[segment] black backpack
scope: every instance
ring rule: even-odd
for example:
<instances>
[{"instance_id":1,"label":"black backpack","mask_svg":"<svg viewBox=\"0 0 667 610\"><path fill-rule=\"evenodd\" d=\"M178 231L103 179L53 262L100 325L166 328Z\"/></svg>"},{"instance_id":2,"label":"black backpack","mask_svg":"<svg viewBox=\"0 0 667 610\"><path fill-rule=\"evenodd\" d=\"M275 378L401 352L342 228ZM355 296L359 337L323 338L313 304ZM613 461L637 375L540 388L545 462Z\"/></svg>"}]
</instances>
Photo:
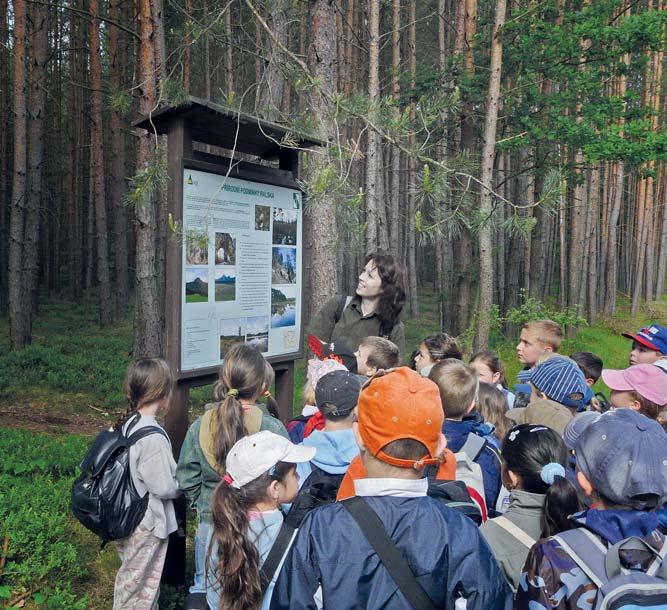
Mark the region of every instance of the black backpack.
<instances>
[{"instance_id":1,"label":"black backpack","mask_svg":"<svg viewBox=\"0 0 667 610\"><path fill-rule=\"evenodd\" d=\"M335 502L338 490L345 474L330 474L311 463L312 472L306 479L300 489L298 494L284 520L291 526L296 529L298 528L305 517L310 511L318 507Z\"/></svg>"},{"instance_id":2,"label":"black backpack","mask_svg":"<svg viewBox=\"0 0 667 610\"><path fill-rule=\"evenodd\" d=\"M71 502L72 512L83 525L102 539L104 546L107 542L124 538L132 534L143 518L148 504L148 493L142 497L138 493L132 480L129 464L129 448L138 441L152 434L161 434L167 438L165 432L160 428L152 426L142 428L133 435L131 430L141 417L137 414L130 421L124 434L123 429L102 431L95 439L80 465L81 473L74 481L71 494Z\"/></svg>"}]
</instances>

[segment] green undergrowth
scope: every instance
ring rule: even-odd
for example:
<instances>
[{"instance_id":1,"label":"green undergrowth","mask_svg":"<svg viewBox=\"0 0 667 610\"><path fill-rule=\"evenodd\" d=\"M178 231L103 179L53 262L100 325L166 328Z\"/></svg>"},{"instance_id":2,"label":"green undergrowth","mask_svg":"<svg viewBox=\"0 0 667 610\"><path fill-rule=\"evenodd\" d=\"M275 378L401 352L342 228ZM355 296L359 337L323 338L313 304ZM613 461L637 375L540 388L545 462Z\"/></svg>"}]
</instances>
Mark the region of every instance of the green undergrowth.
<instances>
[{"instance_id":1,"label":"green undergrowth","mask_svg":"<svg viewBox=\"0 0 667 610\"><path fill-rule=\"evenodd\" d=\"M0 552L4 566L0 571L0 607L42 610L77 610L110 608L113 603L113 583L119 562L113 543L101 550L99 539L79 524L70 512L70 491L72 482L77 473L77 466L91 442L90 437L70 434L59 437L19 430L0 430L0 510ZM182 607L183 590L164 586L161 590L160 609L175 610Z\"/></svg>"},{"instance_id":2,"label":"green undergrowth","mask_svg":"<svg viewBox=\"0 0 667 610\"><path fill-rule=\"evenodd\" d=\"M0 464L0 535L4 567L0 576L0 602L5 607L33 607L49 609L83 609L88 607L87 596L77 591L77 584L84 580L87 567L84 562L74 534L75 524L69 514L69 493L76 466L89 442L89 438L73 435L57 438L25 431L0 429L0 455L4 456Z\"/></svg>"},{"instance_id":3,"label":"green undergrowth","mask_svg":"<svg viewBox=\"0 0 667 610\"><path fill-rule=\"evenodd\" d=\"M7 319L0 321L0 403L29 402L40 403L63 414L74 412L90 412L89 405L113 412L126 408L121 386L125 370L131 359L132 341L132 324L129 319L104 329L98 327L96 305L91 302L74 303L51 299L42 305L34 323L33 344L23 350L13 351L9 349ZM616 314L611 318L602 318L592 327L581 325L577 327L575 337L566 339L560 352L567 354L580 350L593 351L601 356L608 367L626 367L629 344L619 333L628 330L637 329L653 320L667 320L667 298L643 306L636 317L630 316L628 300L621 297ZM494 313L491 347L498 352L505 366L508 380L512 383L520 367L515 355L515 348L521 319L553 314L568 322L571 316L541 303L524 299L523 305L508 315L516 323L509 330ZM419 315L405 322L406 360L424 337L438 332L437 293L425 291L420 294ZM302 407L301 391L305 380L306 360L295 362L295 390L293 398L293 410L296 415ZM190 390L190 405L195 411L211 400L211 385ZM472 331L461 337L469 353L472 337Z\"/></svg>"},{"instance_id":4,"label":"green undergrowth","mask_svg":"<svg viewBox=\"0 0 667 610\"><path fill-rule=\"evenodd\" d=\"M5 318L0 328L0 399L4 402L49 399L63 409L78 409L90 403L103 408L114 408L123 403L122 388L122 379L132 351L132 323L128 320L103 329L99 327L95 308L87 305L58 301L50 301L43 303L34 323L32 344L23 350L9 350L8 324Z\"/></svg>"},{"instance_id":5,"label":"green undergrowth","mask_svg":"<svg viewBox=\"0 0 667 610\"><path fill-rule=\"evenodd\" d=\"M0 429L0 566L0 607L24 607L28 610L66 608L73 610L107 608L112 606L113 580L119 563L113 544L100 551L98 539L78 524L69 511L69 493L76 466L86 451L91 438L72 434L54 436L26 431ZM100 331L92 307L51 301L43 306L36 320L33 345L20 352L9 352L6 323L0 329L0 341L5 349L0 352L0 402L40 400L60 412L92 404L111 411L123 407L122 378L130 357L132 328L129 321ZM630 316L628 303L622 300L613 319L601 319L593 326L581 326L571 338L566 339L561 352L567 354L582 350L594 351L602 357L606 367L626 367L630 344L620 333L627 330L636 330L650 321L667 319L667 299L644 306L637 318ZM420 299L420 316L406 322L406 353L410 353L425 336L438 332L437 295L425 292ZM505 364L508 378L512 383L520 367L515 354L516 336L504 336L495 328L492 345ZM162 590L160 607L169 610L181 607L184 590L166 587ZM295 413L301 409L301 390L305 376L305 359L296 362L294 406ZM191 390L191 404L197 409L210 400L211 386ZM190 519L190 535L194 521Z\"/></svg>"}]
</instances>

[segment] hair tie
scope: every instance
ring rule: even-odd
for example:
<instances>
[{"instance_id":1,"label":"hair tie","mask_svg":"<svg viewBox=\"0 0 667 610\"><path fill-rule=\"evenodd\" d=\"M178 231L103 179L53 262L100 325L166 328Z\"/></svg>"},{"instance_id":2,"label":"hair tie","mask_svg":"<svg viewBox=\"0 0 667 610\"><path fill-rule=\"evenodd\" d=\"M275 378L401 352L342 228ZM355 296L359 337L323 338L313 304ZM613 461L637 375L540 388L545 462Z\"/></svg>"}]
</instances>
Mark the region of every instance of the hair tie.
<instances>
[{"instance_id":1,"label":"hair tie","mask_svg":"<svg viewBox=\"0 0 667 610\"><path fill-rule=\"evenodd\" d=\"M239 395L239 391L236 389L232 388L228 390L226 394L228 396L236 397Z\"/></svg>"},{"instance_id":2,"label":"hair tie","mask_svg":"<svg viewBox=\"0 0 667 610\"><path fill-rule=\"evenodd\" d=\"M267 398L270 398L272 396L270 391L269 390L265 390L262 395Z\"/></svg>"},{"instance_id":3,"label":"hair tie","mask_svg":"<svg viewBox=\"0 0 667 610\"><path fill-rule=\"evenodd\" d=\"M226 485L231 486L234 481L232 476L228 473L226 473L222 476L222 480Z\"/></svg>"},{"instance_id":4,"label":"hair tie","mask_svg":"<svg viewBox=\"0 0 667 610\"><path fill-rule=\"evenodd\" d=\"M548 485L552 485L554 482L556 477L565 477L565 470L563 466L558 463L552 462L543 466L541 470L540 475L542 481Z\"/></svg>"}]
</instances>

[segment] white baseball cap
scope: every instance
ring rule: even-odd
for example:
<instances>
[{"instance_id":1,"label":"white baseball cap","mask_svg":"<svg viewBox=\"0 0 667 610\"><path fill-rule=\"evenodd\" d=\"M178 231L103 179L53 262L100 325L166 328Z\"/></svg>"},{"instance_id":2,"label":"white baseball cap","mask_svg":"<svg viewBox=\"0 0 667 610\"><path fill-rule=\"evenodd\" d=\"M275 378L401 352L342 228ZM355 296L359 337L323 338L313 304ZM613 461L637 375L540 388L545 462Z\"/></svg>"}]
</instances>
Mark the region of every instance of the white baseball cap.
<instances>
[{"instance_id":1,"label":"white baseball cap","mask_svg":"<svg viewBox=\"0 0 667 610\"><path fill-rule=\"evenodd\" d=\"M293 444L289 440L270 431L266 430L244 437L234 444L226 457L226 479L231 478L230 485L238 489L269 471L280 462L297 463L308 462L314 458L316 451L314 447Z\"/></svg>"}]
</instances>

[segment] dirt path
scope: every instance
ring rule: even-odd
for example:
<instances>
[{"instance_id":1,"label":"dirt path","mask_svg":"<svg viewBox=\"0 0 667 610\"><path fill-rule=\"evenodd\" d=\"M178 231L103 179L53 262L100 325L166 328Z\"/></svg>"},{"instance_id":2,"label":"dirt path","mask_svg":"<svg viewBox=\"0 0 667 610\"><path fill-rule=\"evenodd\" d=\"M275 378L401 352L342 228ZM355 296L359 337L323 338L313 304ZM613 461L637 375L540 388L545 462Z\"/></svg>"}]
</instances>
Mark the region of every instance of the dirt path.
<instances>
[{"instance_id":1,"label":"dirt path","mask_svg":"<svg viewBox=\"0 0 667 610\"><path fill-rule=\"evenodd\" d=\"M92 435L96 434L112 423L113 418L91 411L90 415L70 412L60 413L52 406L48 406L43 403L28 402L4 405L0 404L0 427L9 428L16 428L46 433L57 434L71 433Z\"/></svg>"}]
</instances>

